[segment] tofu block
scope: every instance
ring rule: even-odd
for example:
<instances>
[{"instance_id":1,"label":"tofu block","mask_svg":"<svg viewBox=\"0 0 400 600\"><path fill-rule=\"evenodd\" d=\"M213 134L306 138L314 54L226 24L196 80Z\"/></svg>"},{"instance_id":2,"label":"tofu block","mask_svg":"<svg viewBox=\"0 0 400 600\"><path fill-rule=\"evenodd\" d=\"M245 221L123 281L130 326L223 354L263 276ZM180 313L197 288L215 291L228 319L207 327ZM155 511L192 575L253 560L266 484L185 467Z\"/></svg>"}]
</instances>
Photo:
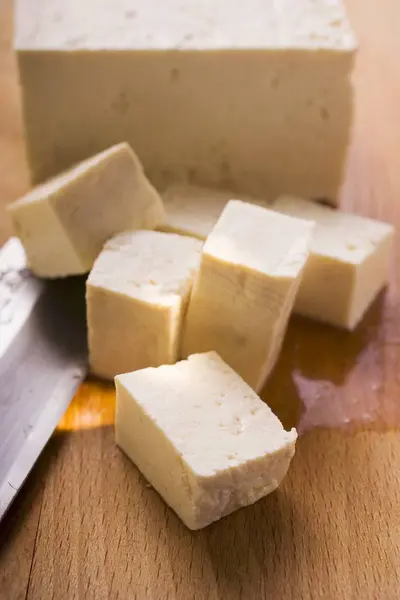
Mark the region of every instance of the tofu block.
<instances>
[{"instance_id":1,"label":"tofu block","mask_svg":"<svg viewBox=\"0 0 400 600\"><path fill-rule=\"evenodd\" d=\"M286 474L295 451L296 429L286 432L279 420L242 379L214 352L192 356L172 366L165 366L120 375L115 379L117 391L116 414L116 442L186 525L189 529L200 529L242 507L252 504L276 489Z\"/></svg>"},{"instance_id":2,"label":"tofu block","mask_svg":"<svg viewBox=\"0 0 400 600\"><path fill-rule=\"evenodd\" d=\"M187 306L193 278L199 262L202 243L198 240L173 234L149 231L136 231L119 234L108 242L96 261L87 281L87 311L89 354L91 371L103 379L113 379L116 374L175 362L178 358L182 319Z\"/></svg>"},{"instance_id":3,"label":"tofu block","mask_svg":"<svg viewBox=\"0 0 400 600\"><path fill-rule=\"evenodd\" d=\"M182 350L184 358L195 353L215 350L254 390L259 391L276 363L300 281L308 257L314 224L307 221L281 215L273 211L232 199L228 204L203 247L199 269L194 282L184 329Z\"/></svg>"},{"instance_id":4,"label":"tofu block","mask_svg":"<svg viewBox=\"0 0 400 600\"><path fill-rule=\"evenodd\" d=\"M115 234L128 229L153 229L164 220L165 214L161 198L147 179L136 156L127 143L120 143L86 160L69 170L37 187L20 199L8 206L14 229L25 249L30 268L38 276L51 278L88 273L105 242Z\"/></svg>"},{"instance_id":5,"label":"tofu block","mask_svg":"<svg viewBox=\"0 0 400 600\"><path fill-rule=\"evenodd\" d=\"M166 221L158 229L172 232L195 237L205 240L217 222L228 201L235 198L236 194L231 191L208 188L187 184L178 183L170 186L162 193L162 197L166 211ZM240 200L266 207L270 204L265 200L261 200L241 194Z\"/></svg>"},{"instance_id":6,"label":"tofu block","mask_svg":"<svg viewBox=\"0 0 400 600\"><path fill-rule=\"evenodd\" d=\"M357 215L337 211L300 198L281 196L274 204L273 208L282 213L300 218L312 220L316 223L310 254L295 303L295 312L346 329L353 330L359 323L372 302L388 281L389 267L395 230L393 226Z\"/></svg>"},{"instance_id":7,"label":"tofu block","mask_svg":"<svg viewBox=\"0 0 400 600\"><path fill-rule=\"evenodd\" d=\"M29 162L34 182L40 181L88 155L122 139L129 141L136 150L152 182L159 190L176 181L229 189L272 200L283 192L313 198L326 197L335 203L341 184L353 119L353 90L351 81L356 45L342 0L249 0L245 3L228 0L167 0L157 3L146 0L98 0L94 3L76 0L16 0L15 39Z\"/></svg>"}]
</instances>

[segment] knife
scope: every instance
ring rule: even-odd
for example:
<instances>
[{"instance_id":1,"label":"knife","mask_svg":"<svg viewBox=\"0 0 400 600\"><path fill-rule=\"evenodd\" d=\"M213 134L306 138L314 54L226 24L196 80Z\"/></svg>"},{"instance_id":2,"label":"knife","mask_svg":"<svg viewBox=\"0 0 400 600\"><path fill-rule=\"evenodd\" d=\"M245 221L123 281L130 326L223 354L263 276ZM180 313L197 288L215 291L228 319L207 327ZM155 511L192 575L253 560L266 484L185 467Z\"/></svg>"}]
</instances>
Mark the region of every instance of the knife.
<instances>
[{"instance_id":1,"label":"knife","mask_svg":"<svg viewBox=\"0 0 400 600\"><path fill-rule=\"evenodd\" d=\"M24 251L19 241L12 237L0 251L0 521L5 514L71 401L78 387L87 374L88 362L85 310L85 278L80 277L50 281L40 281L29 272Z\"/></svg>"}]
</instances>

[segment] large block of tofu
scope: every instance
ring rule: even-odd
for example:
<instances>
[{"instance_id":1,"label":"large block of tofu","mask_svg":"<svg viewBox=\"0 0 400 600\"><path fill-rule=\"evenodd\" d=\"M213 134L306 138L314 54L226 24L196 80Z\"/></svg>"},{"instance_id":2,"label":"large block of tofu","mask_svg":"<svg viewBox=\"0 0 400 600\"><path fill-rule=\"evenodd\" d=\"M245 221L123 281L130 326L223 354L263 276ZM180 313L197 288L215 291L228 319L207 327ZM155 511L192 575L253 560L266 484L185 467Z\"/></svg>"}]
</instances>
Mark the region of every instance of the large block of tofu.
<instances>
[{"instance_id":1,"label":"large block of tofu","mask_svg":"<svg viewBox=\"0 0 400 600\"><path fill-rule=\"evenodd\" d=\"M193 287L183 334L183 356L214 349L256 392L260 389L276 362L307 258L313 227L312 223L283 215L257 206L234 200L229 202L203 248L200 265Z\"/></svg>"},{"instance_id":2,"label":"large block of tofu","mask_svg":"<svg viewBox=\"0 0 400 600\"><path fill-rule=\"evenodd\" d=\"M295 451L296 431L286 432L278 419L242 379L215 353L211 352L193 356L177 364L120 375L116 379L117 394L116 413L116 442L137 466L152 485L189 528L196 529L204 527L239 508L253 503L275 490L286 474Z\"/></svg>"},{"instance_id":3,"label":"large block of tofu","mask_svg":"<svg viewBox=\"0 0 400 600\"><path fill-rule=\"evenodd\" d=\"M90 366L93 373L105 379L112 379L116 374L175 362L178 358L182 320L190 293L193 277L199 263L202 242L193 238L152 231L138 231L119 234L108 242L96 261L87 281L87 316Z\"/></svg>"},{"instance_id":4,"label":"large block of tofu","mask_svg":"<svg viewBox=\"0 0 400 600\"><path fill-rule=\"evenodd\" d=\"M355 328L372 302L388 281L389 269L395 227L378 221L347 213L339 212L303 199L284 196L275 201L274 209L291 216L313 220L316 224L310 254L295 303L295 312L350 330Z\"/></svg>"},{"instance_id":5,"label":"large block of tofu","mask_svg":"<svg viewBox=\"0 0 400 600\"><path fill-rule=\"evenodd\" d=\"M159 189L176 180L231 189L274 200L281 192L336 200L341 182L352 122L353 94L351 82L355 45L342 0L249 0L243 3L230 0L164 0L156 5L148 0L98 0L94 3L77 0L16 0L16 43L29 161L34 181L41 180L76 161L121 139L127 139L136 148L150 178Z\"/></svg>"},{"instance_id":6,"label":"large block of tofu","mask_svg":"<svg viewBox=\"0 0 400 600\"><path fill-rule=\"evenodd\" d=\"M162 193L162 197L166 212L166 220L158 229L199 238L205 240L217 222L228 201L235 198L236 194L231 191L179 183L170 186ZM254 198L250 196L241 194L240 200L266 207L270 204L266 201Z\"/></svg>"},{"instance_id":7,"label":"large block of tofu","mask_svg":"<svg viewBox=\"0 0 400 600\"><path fill-rule=\"evenodd\" d=\"M152 229L164 221L165 215L161 198L147 179L140 163L128 144L121 143L86 160L62 174L37 187L8 207L15 231L23 243L31 270L41 277L59 277L85 273L90 270L104 243L115 234L128 229Z\"/></svg>"}]
</instances>

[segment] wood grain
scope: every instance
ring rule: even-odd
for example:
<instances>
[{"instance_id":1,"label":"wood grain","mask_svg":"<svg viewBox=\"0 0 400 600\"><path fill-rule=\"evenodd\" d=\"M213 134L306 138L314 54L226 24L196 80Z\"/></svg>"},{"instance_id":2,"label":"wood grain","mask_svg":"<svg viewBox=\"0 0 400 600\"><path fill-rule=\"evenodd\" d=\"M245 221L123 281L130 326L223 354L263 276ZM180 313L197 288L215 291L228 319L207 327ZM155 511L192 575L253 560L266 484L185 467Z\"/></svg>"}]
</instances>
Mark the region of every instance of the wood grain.
<instances>
[{"instance_id":1,"label":"wood grain","mask_svg":"<svg viewBox=\"0 0 400 600\"><path fill-rule=\"evenodd\" d=\"M400 245L398 240L390 290L379 298L358 330L352 335L293 318L278 367L263 395L288 426L299 421L304 433L300 439L294 463L282 488L253 507L243 510L200 532L189 533L113 443L114 394L111 388L92 381L85 384L47 447L18 500L0 530L0 598L5 600L144 599L324 599L397 600L400 594L400 284L399 271ZM400 3L396 0L348 0L349 11L361 45L356 72L357 110L349 172L343 195L343 207L400 224L400 129L398 113L400 104ZM28 179L24 160L15 74L9 49L10 0L0 3L0 207L26 189ZM9 234L8 223L0 212L0 242ZM349 417L347 429L336 428Z\"/></svg>"}]
</instances>

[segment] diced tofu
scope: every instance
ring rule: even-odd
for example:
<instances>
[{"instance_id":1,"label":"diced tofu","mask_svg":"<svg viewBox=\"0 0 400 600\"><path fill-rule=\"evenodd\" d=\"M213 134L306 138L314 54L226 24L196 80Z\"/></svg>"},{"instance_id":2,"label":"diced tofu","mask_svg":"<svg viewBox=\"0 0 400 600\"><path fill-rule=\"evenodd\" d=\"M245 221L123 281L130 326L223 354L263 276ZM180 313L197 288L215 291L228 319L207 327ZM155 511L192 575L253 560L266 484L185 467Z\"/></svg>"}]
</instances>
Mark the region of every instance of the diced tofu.
<instances>
[{"instance_id":1,"label":"diced tofu","mask_svg":"<svg viewBox=\"0 0 400 600\"><path fill-rule=\"evenodd\" d=\"M87 312L90 364L92 373L106 379L111 379L118 374L163 364L174 363L178 358L182 320L187 304L194 275L198 266L202 243L193 238L151 231L138 231L119 234L107 243L96 261L87 281Z\"/></svg>"},{"instance_id":2,"label":"diced tofu","mask_svg":"<svg viewBox=\"0 0 400 600\"><path fill-rule=\"evenodd\" d=\"M278 419L242 379L214 353L215 352L192 356L176 365L138 371L116 377L117 398L116 409L116 442L164 499L190 529L202 528L241 507L254 503L277 488L286 474L295 451L296 431L286 432Z\"/></svg>"},{"instance_id":3,"label":"diced tofu","mask_svg":"<svg viewBox=\"0 0 400 600\"><path fill-rule=\"evenodd\" d=\"M244 2L229 0L90 0L16 0L16 45L29 162L34 181L40 181L88 155L122 139L129 141L136 149L152 182L160 189L177 180L213 187L227 188L272 200L283 192L313 198L325 197L336 202L341 185L353 121L353 89L351 79L356 51L356 44L342 0L248 0Z\"/></svg>"},{"instance_id":4,"label":"diced tofu","mask_svg":"<svg viewBox=\"0 0 400 600\"><path fill-rule=\"evenodd\" d=\"M300 281L308 257L313 228L313 223L282 215L260 207L234 200L229 202L203 248L199 271L196 277L191 296L183 336L183 356L214 350L256 391L260 390L264 382L276 363Z\"/></svg>"},{"instance_id":5,"label":"diced tofu","mask_svg":"<svg viewBox=\"0 0 400 600\"><path fill-rule=\"evenodd\" d=\"M165 219L164 208L160 197L147 179L137 158L127 143L121 143L84 161L66 172L39 186L8 207L16 233L23 243L31 270L38 276L52 278L85 273L90 270L104 243L115 234L128 229L153 229Z\"/></svg>"},{"instance_id":6,"label":"diced tofu","mask_svg":"<svg viewBox=\"0 0 400 600\"><path fill-rule=\"evenodd\" d=\"M389 268L394 235L394 227L378 221L347 213L339 212L303 199L283 196L276 201L273 208L284 214L311 220L316 223L310 254L295 304L295 312L337 326L351 330L355 328L376 296L388 281Z\"/></svg>"},{"instance_id":7,"label":"diced tofu","mask_svg":"<svg viewBox=\"0 0 400 600\"><path fill-rule=\"evenodd\" d=\"M169 231L198 238L204 240L212 231L228 201L237 197L235 193L231 191L207 188L186 184L173 184L164 191L162 197L166 211L166 222L158 228L164 231ZM269 202L241 194L240 200L267 207Z\"/></svg>"}]
</instances>

